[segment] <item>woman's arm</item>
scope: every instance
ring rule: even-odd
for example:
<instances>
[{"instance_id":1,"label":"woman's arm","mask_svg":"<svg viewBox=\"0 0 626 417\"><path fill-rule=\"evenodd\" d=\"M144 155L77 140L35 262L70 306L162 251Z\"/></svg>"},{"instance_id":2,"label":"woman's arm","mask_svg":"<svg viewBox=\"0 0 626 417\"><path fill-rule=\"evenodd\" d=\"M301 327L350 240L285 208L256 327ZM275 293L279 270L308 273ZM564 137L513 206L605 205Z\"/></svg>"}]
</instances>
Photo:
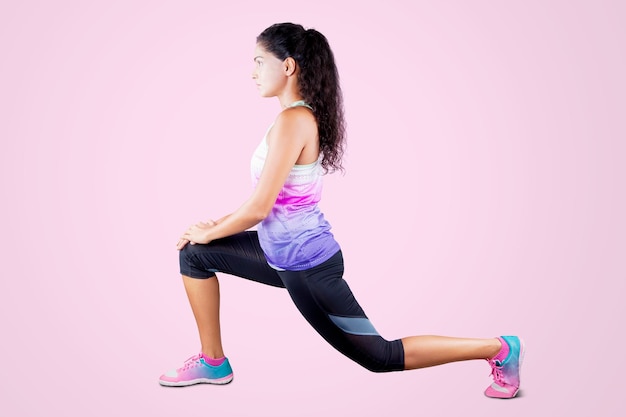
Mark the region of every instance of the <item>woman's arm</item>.
<instances>
[{"instance_id":1,"label":"woman's arm","mask_svg":"<svg viewBox=\"0 0 626 417\"><path fill-rule=\"evenodd\" d=\"M306 144L315 139L317 134L317 127L313 115L307 110L300 108L294 108L281 112L267 137L268 145L268 152L264 167L259 180L250 198L234 212L222 218L216 222L200 223L189 228L182 238L193 243L207 243L213 240L232 235L246 230L262 221L271 211L289 173L297 161Z\"/></svg>"}]
</instances>

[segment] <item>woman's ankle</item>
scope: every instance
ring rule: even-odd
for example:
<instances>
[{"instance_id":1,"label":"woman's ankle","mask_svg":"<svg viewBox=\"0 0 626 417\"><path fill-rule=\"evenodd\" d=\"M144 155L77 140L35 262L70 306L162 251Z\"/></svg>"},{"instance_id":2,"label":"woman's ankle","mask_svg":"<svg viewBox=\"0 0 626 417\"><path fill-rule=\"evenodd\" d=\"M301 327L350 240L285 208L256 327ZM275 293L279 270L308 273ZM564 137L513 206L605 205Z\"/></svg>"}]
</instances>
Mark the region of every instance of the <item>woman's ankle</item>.
<instances>
[{"instance_id":1,"label":"woman's ankle","mask_svg":"<svg viewBox=\"0 0 626 417\"><path fill-rule=\"evenodd\" d=\"M224 353L222 349L205 348L201 348L201 352L206 358L213 359L220 359L224 357L225 357Z\"/></svg>"},{"instance_id":2,"label":"woman's ankle","mask_svg":"<svg viewBox=\"0 0 626 417\"><path fill-rule=\"evenodd\" d=\"M206 362L210 365L214 366L218 366L222 364L225 360L226 359L224 355L208 355L202 351L201 355L205 362Z\"/></svg>"}]
</instances>

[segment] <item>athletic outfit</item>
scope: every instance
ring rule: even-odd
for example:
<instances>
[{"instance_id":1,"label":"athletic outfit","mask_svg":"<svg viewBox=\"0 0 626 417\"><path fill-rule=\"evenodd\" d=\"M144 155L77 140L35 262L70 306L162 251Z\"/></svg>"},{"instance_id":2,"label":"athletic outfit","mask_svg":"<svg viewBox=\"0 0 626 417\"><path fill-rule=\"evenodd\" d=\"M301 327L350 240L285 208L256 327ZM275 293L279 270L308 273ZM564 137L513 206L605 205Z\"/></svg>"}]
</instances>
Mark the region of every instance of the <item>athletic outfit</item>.
<instances>
[{"instance_id":1,"label":"athletic outfit","mask_svg":"<svg viewBox=\"0 0 626 417\"><path fill-rule=\"evenodd\" d=\"M249 279L269 285L286 288L299 311L324 339L342 353L368 369L377 372L404 370L404 354L401 340L387 341L379 335L359 305L343 278L344 266L340 247L330 231L331 227L322 214L318 206L321 196L323 171L320 157L315 163L294 166L288 176L269 215L259 224L257 231L248 231L213 241L206 245L186 245L180 252L180 273L193 278L209 278L220 272ZM251 163L252 182L255 186L260 177L268 151L266 135L254 152ZM291 106L307 106L301 100Z\"/></svg>"},{"instance_id":2,"label":"athletic outfit","mask_svg":"<svg viewBox=\"0 0 626 417\"><path fill-rule=\"evenodd\" d=\"M305 165L295 165L290 172L271 212L258 226L258 231L246 231L202 245L186 245L180 252L180 274L193 278L204 279L214 277L216 271L287 289L296 306L305 318L325 340L342 353L367 369L376 372L400 371L404 369L404 352L401 340L387 341L379 335L359 305L343 278L344 266L340 247L331 233L331 228L318 207L321 196L323 171L321 154L316 162ZM227 361L217 366L208 364L208 359L200 355L190 358L184 367L162 376L160 382L164 385L188 385L199 382L220 383L230 382L232 371ZM252 182L255 186L261 175L268 151L266 135L254 152L251 163ZM189 369L209 375L202 379L190 373ZM302 101L290 105L310 107Z\"/></svg>"}]
</instances>

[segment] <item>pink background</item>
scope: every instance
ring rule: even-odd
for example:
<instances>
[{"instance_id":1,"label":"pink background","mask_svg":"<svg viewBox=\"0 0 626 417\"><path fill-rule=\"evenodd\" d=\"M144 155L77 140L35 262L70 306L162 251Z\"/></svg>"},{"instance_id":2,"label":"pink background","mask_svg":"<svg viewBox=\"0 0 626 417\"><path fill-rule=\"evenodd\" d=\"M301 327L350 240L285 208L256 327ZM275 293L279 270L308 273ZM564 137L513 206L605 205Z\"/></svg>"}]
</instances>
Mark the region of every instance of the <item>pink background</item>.
<instances>
[{"instance_id":1,"label":"pink background","mask_svg":"<svg viewBox=\"0 0 626 417\"><path fill-rule=\"evenodd\" d=\"M4 1L0 4L1 272L0 414L10 416L63 415L334 416L343 415L378 416L406 412L410 415L618 415L625 362L618 339L623 337L626 236L626 77L626 8L621 1L263 1L30 1ZM481 392L490 382L488 365L478 360L405 373L371 374L335 352L302 319L284 291L226 276L222 278L224 345L237 373L232 385L166 389L157 384L158 376L199 351L196 330L178 274L176 240L188 224L232 212L250 193L248 158L279 108L275 99L260 99L250 78L255 36L272 23L292 20L324 32L334 48L343 84L349 132L347 174L327 177L323 207L345 252L348 282L379 331L388 338L425 334L486 337L511 333L523 335L528 345L521 398L509 402L485 399Z\"/></svg>"}]
</instances>

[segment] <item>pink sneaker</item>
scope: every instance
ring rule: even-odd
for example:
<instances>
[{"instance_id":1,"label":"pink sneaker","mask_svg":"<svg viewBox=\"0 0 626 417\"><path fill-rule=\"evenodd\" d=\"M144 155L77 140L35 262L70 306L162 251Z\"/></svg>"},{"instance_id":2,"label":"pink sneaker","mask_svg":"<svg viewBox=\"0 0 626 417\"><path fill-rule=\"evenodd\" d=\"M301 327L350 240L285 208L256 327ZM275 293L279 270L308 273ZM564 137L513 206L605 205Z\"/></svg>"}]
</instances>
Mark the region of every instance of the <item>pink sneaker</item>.
<instances>
[{"instance_id":1,"label":"pink sneaker","mask_svg":"<svg viewBox=\"0 0 626 417\"><path fill-rule=\"evenodd\" d=\"M512 398L517 395L520 385L520 371L524 356L524 343L518 336L503 336L498 338L502 344L502 348L496 356L488 361L492 369L492 374L494 381L485 391L486 396L494 398Z\"/></svg>"},{"instance_id":2,"label":"pink sneaker","mask_svg":"<svg viewBox=\"0 0 626 417\"><path fill-rule=\"evenodd\" d=\"M201 353L186 360L182 367L176 370L171 370L160 377L159 383L164 386L187 386L201 383L216 384L222 385L230 383L233 378L233 374L232 369L227 358L219 365L215 366L211 365L205 361Z\"/></svg>"}]
</instances>

